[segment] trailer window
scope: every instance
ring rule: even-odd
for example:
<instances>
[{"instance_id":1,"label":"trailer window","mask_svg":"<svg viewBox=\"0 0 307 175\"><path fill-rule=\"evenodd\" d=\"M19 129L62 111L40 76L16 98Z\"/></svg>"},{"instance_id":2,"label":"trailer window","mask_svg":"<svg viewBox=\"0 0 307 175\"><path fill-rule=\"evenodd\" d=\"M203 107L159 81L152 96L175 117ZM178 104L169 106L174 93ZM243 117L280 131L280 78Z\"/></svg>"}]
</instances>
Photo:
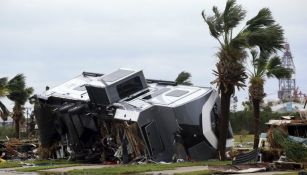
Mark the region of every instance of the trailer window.
<instances>
[{"instance_id":1,"label":"trailer window","mask_svg":"<svg viewBox=\"0 0 307 175\"><path fill-rule=\"evenodd\" d=\"M129 96L143 89L143 87L140 77L136 77L134 78L133 78L121 84L117 85L117 90L120 98L124 98Z\"/></svg>"}]
</instances>

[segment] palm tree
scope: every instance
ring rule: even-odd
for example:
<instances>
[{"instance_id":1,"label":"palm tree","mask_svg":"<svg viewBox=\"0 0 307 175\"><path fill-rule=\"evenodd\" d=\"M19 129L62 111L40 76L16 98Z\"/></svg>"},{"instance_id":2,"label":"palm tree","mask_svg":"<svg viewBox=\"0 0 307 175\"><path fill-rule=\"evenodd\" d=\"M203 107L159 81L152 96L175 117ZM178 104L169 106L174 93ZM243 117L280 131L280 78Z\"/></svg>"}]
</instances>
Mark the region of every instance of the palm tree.
<instances>
[{"instance_id":1,"label":"palm tree","mask_svg":"<svg viewBox=\"0 0 307 175\"><path fill-rule=\"evenodd\" d=\"M188 72L182 71L183 72L179 73L175 81L177 84L188 85L188 86L193 85L191 82L190 78L193 76Z\"/></svg>"},{"instance_id":2,"label":"palm tree","mask_svg":"<svg viewBox=\"0 0 307 175\"><path fill-rule=\"evenodd\" d=\"M4 96L8 95L9 91L7 87L7 78L3 77L5 78L0 78L0 98L2 97L6 97ZM5 105L0 101L0 116L4 122L5 121L6 121L9 115L9 112Z\"/></svg>"},{"instance_id":3,"label":"palm tree","mask_svg":"<svg viewBox=\"0 0 307 175\"><path fill-rule=\"evenodd\" d=\"M220 44L219 50L216 55L219 59L216 65L216 70L214 70L214 74L217 78L212 83L217 85L219 92L221 95L221 109L219 121L219 126L218 147L220 159L225 161L226 140L229 121L230 103L231 96L235 93L235 88L240 89L245 87L245 80L248 78L245 70L245 60L247 56L247 49L252 48L257 48L262 51L269 53L276 51L276 49L282 49L284 41L282 28L273 20L270 10L266 8L261 9L255 17L247 21L243 28L238 33L234 33L235 29L245 17L246 11L242 9L241 5L237 5L235 0L227 0L225 8L221 13L215 5L213 8L213 16L206 16L203 10L202 14L203 18L208 26L210 33Z\"/></svg>"},{"instance_id":4,"label":"palm tree","mask_svg":"<svg viewBox=\"0 0 307 175\"><path fill-rule=\"evenodd\" d=\"M16 137L19 138L19 133L20 123L24 118L24 107L23 107L30 96L33 92L33 88L31 87L26 87L25 78L26 77L22 74L18 74L8 82L8 88L10 89L10 93L7 97L14 102L13 112L12 117L14 121L15 125Z\"/></svg>"},{"instance_id":5,"label":"palm tree","mask_svg":"<svg viewBox=\"0 0 307 175\"><path fill-rule=\"evenodd\" d=\"M253 71L252 70L249 76L250 77L249 86L249 92L250 100L252 104L253 108L254 124L254 149L258 148L259 140L259 129L260 109L260 105L263 100L265 96L264 89L264 85L266 77L271 78L290 78L291 76L292 71L286 68L282 67L281 59L277 56L272 56L271 58L270 54L264 53L266 52L261 52L259 55L257 50L251 50L252 61Z\"/></svg>"}]
</instances>

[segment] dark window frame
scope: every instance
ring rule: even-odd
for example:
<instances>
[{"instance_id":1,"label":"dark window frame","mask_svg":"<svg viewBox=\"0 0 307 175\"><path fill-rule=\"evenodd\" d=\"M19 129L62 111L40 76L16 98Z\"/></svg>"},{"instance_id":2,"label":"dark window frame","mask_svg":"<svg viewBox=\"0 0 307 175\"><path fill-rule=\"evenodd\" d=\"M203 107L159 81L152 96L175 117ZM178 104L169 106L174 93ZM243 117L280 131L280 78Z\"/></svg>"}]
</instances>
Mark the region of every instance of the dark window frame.
<instances>
[{"instance_id":1,"label":"dark window frame","mask_svg":"<svg viewBox=\"0 0 307 175\"><path fill-rule=\"evenodd\" d=\"M120 98L122 99L127 97L143 89L144 89L142 81L140 77L138 76L135 77L130 79L116 86L116 89Z\"/></svg>"}]
</instances>

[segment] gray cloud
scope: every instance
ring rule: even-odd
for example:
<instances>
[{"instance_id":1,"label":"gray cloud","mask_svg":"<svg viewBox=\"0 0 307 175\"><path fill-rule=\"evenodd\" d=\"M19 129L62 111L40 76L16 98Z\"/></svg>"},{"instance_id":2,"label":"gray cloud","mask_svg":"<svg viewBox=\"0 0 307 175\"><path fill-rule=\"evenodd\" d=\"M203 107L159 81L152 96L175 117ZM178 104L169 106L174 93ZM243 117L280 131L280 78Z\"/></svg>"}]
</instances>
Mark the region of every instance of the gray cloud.
<instances>
[{"instance_id":1,"label":"gray cloud","mask_svg":"<svg viewBox=\"0 0 307 175\"><path fill-rule=\"evenodd\" d=\"M107 73L121 67L127 67L143 69L147 77L161 79L173 80L181 70L192 72L194 85L209 86L213 78L212 72L216 59L214 55L217 50L218 44L209 34L209 32L200 15L203 8L209 14L213 5L217 5L220 9L224 8L225 1L207 0L172 0L168 1L160 0L116 0L110 1L92 0L88 1L74 0L22 0L1 0L0 5L0 56L1 66L0 75L11 77L18 73L23 73L27 76L28 84L36 89L37 93L41 92L46 85L55 86L79 74L84 70L98 72ZM307 92L307 79L304 75L304 58L306 54L305 43L307 39L306 31L307 27L307 15L305 9L307 1L303 0L286 1L276 0L242 0L238 1L248 12L247 19L255 15L260 8L269 7L277 21L284 27L286 36L291 46L297 69L298 85ZM267 80L266 90L270 93L276 93L278 85L276 80ZM246 91L237 93L242 100L246 97Z\"/></svg>"}]
</instances>

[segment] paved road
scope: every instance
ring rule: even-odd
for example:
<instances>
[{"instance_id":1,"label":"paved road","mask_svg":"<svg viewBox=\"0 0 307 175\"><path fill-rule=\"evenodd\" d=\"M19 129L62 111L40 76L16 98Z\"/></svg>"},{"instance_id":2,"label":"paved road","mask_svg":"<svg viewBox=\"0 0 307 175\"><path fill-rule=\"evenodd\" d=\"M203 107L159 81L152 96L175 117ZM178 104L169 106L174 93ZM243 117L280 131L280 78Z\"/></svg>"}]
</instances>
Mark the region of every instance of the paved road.
<instances>
[{"instance_id":1,"label":"paved road","mask_svg":"<svg viewBox=\"0 0 307 175\"><path fill-rule=\"evenodd\" d=\"M38 173L32 172L17 172L13 170L4 169L6 170L2 169L0 169L0 175L40 175Z\"/></svg>"},{"instance_id":2,"label":"paved road","mask_svg":"<svg viewBox=\"0 0 307 175\"><path fill-rule=\"evenodd\" d=\"M50 169L44 170L39 171L42 172L66 172L74 170L90 169L104 168L109 167L113 167L117 165L82 165L80 166L67 167L59 168Z\"/></svg>"},{"instance_id":3,"label":"paved road","mask_svg":"<svg viewBox=\"0 0 307 175\"><path fill-rule=\"evenodd\" d=\"M182 173L196 171L208 170L208 166L192 166L188 167L179 167L173 170L156 171L152 172L148 172L145 174L158 175L171 175L177 173Z\"/></svg>"},{"instance_id":4,"label":"paved road","mask_svg":"<svg viewBox=\"0 0 307 175\"><path fill-rule=\"evenodd\" d=\"M82 166L78 166L59 168L51 169L47 170L43 170L41 171L42 173L31 172L19 172L13 171L17 168L14 168L0 169L0 175L42 175L45 171L46 173L50 172L54 172L60 174L64 173L69 171L79 169L77 170L84 169L93 169L100 168L113 167L117 165L80 165ZM148 172L145 174L158 175L171 175L176 173L180 173L197 171L208 170L208 166L192 166L188 167L179 167L173 170L156 171L152 172ZM281 174L285 174L290 172L288 171L273 171L269 172L264 172L248 173L243 174L245 175L266 175Z\"/></svg>"},{"instance_id":5,"label":"paved road","mask_svg":"<svg viewBox=\"0 0 307 175\"><path fill-rule=\"evenodd\" d=\"M250 173L246 173L243 175L267 175L282 174L286 174L291 172L289 171L272 171L268 172L262 172ZM239 175L237 174L231 174L234 175Z\"/></svg>"},{"instance_id":6,"label":"paved road","mask_svg":"<svg viewBox=\"0 0 307 175\"><path fill-rule=\"evenodd\" d=\"M42 173L32 172L19 172L15 171L16 169L25 168L23 167L12 168L0 169L0 175L40 175L44 174L45 171L46 175L48 172L53 172L61 174L72 170L87 169L103 168L108 167L115 166L113 165L81 165L79 166L67 167L61 168L57 168L45 170L41 170L40 172Z\"/></svg>"}]
</instances>

